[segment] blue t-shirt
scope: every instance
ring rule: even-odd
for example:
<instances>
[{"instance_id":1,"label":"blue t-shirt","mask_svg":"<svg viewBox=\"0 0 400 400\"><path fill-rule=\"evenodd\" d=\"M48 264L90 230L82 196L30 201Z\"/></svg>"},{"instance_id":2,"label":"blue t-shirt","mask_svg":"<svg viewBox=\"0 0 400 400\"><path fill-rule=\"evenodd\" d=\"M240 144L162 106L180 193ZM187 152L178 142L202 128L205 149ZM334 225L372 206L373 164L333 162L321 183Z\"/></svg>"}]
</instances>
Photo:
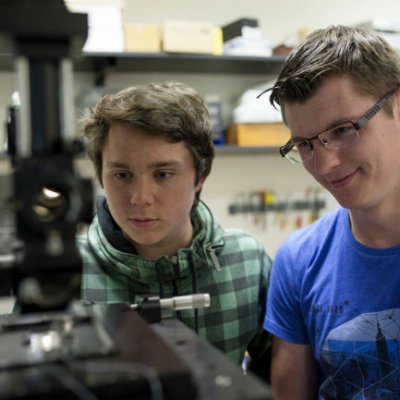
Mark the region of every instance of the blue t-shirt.
<instances>
[{"instance_id":1,"label":"blue t-shirt","mask_svg":"<svg viewBox=\"0 0 400 400\"><path fill-rule=\"evenodd\" d=\"M273 266L264 327L277 337L296 344L309 344L322 371L320 399L366 399L399 398L400 394L400 246L384 249L369 248L356 241L351 231L348 210L340 208L308 226L293 233L277 252Z\"/></svg>"}]
</instances>

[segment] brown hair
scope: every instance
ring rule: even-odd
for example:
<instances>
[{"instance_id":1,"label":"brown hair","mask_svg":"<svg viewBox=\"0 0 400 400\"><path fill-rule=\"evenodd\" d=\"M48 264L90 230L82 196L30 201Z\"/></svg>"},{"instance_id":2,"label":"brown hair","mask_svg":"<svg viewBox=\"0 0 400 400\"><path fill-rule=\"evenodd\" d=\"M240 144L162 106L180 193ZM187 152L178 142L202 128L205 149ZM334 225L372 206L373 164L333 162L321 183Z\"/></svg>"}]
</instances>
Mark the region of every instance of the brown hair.
<instances>
[{"instance_id":1,"label":"brown hair","mask_svg":"<svg viewBox=\"0 0 400 400\"><path fill-rule=\"evenodd\" d=\"M107 95L100 99L96 106L87 110L80 120L81 131L86 144L86 149L89 157L93 162L97 179L102 186L102 151L112 123L122 123L132 127L140 129L148 134L160 136L171 142L179 142L183 141L193 156L196 174L196 184L210 173L214 154L211 128L207 106L201 96L192 88L182 83L176 82L165 82L161 83L151 83L125 89L115 94ZM198 203L200 191L196 195L194 207Z\"/></svg>"},{"instance_id":2,"label":"brown hair","mask_svg":"<svg viewBox=\"0 0 400 400\"><path fill-rule=\"evenodd\" d=\"M270 99L271 105L280 105L284 116L284 102L303 102L310 98L319 88L323 80L327 77L335 74L349 77L359 93L379 98L389 91L397 87L400 82L400 68L399 57L393 48L380 36L376 33L358 28L337 25L314 31L309 35L299 48L290 54L275 84L271 89ZM391 103L384 108L388 115L392 114Z\"/></svg>"}]
</instances>

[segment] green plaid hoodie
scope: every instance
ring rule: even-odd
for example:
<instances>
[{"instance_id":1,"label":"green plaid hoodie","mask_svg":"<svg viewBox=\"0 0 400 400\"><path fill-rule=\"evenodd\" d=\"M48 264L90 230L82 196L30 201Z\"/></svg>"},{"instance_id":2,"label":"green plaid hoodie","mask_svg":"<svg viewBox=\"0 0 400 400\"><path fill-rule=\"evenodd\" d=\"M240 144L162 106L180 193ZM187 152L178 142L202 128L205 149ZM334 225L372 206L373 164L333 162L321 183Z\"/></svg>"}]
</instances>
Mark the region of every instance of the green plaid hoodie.
<instances>
[{"instance_id":1,"label":"green plaid hoodie","mask_svg":"<svg viewBox=\"0 0 400 400\"><path fill-rule=\"evenodd\" d=\"M151 294L158 295L162 298L197 293L210 293L211 304L208 308L178 311L175 316L192 328L197 330L199 335L218 348L234 361L240 363L247 347L251 355L260 355L269 347L269 339L262 327L265 312L266 292L269 276L271 261L260 242L244 231L233 229L223 230L204 203L200 203L191 216L195 231L195 236L189 248L182 248L173 256L164 256L154 260L148 260L138 255L130 244L123 237L120 229L113 220L108 210L105 197L97 199L97 213L86 234L78 237L77 242L83 261L82 301L98 303L137 303L140 296Z\"/></svg>"}]
</instances>

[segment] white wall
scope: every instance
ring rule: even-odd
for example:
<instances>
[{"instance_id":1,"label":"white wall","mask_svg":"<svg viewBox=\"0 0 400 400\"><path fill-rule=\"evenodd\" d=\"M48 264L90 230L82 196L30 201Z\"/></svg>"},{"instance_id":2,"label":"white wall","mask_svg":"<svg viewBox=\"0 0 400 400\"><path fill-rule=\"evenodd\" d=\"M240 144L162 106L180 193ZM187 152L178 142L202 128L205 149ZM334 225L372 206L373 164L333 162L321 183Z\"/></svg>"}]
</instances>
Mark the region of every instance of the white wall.
<instances>
[{"instance_id":1,"label":"white wall","mask_svg":"<svg viewBox=\"0 0 400 400\"><path fill-rule=\"evenodd\" d=\"M200 1L190 0L153 0L145 3L140 0L125 0L124 21L151 22L160 23L167 19L207 20L217 25L224 25L242 17L257 18L265 36L274 43L278 43L285 37L292 34L298 30L307 27L316 28L323 27L329 24L354 24L375 18L395 19L400 17L400 3L396 0L382 0L378 2L371 0L356 1L352 0L283 0L279 1L263 0L234 1L228 0L204 0Z\"/></svg>"}]
</instances>

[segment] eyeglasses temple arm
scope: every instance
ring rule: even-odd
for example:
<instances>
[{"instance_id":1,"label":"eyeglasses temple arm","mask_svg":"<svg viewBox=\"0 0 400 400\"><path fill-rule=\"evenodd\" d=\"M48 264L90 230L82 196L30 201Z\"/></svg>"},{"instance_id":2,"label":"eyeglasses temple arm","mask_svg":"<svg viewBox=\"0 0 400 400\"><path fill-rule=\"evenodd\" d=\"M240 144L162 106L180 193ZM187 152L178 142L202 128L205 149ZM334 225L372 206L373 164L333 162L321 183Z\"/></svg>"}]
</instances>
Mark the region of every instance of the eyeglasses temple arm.
<instances>
[{"instance_id":1,"label":"eyeglasses temple arm","mask_svg":"<svg viewBox=\"0 0 400 400\"><path fill-rule=\"evenodd\" d=\"M279 148L279 151L282 157L286 157L286 156L292 147L292 144L290 140L287 143Z\"/></svg>"},{"instance_id":2,"label":"eyeglasses temple arm","mask_svg":"<svg viewBox=\"0 0 400 400\"><path fill-rule=\"evenodd\" d=\"M359 119L354 125L357 130L361 129L374 115L378 113L378 112L383 106L389 98L393 95L394 91L395 90L393 90L384 96Z\"/></svg>"}]
</instances>

